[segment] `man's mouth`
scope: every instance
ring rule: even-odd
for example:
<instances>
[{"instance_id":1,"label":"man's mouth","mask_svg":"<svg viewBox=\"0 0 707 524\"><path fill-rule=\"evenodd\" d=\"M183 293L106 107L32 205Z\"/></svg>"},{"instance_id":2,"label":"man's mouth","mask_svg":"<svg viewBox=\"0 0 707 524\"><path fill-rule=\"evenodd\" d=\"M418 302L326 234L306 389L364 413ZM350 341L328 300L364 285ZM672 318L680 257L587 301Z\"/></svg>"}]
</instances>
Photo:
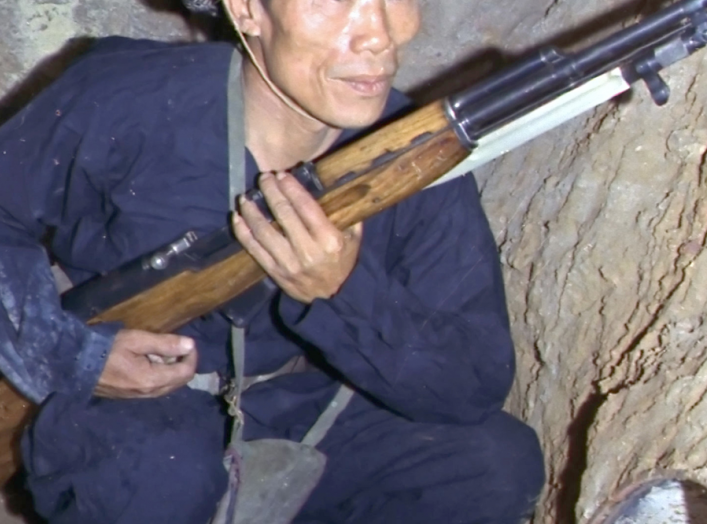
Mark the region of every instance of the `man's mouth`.
<instances>
[{"instance_id":1,"label":"man's mouth","mask_svg":"<svg viewBox=\"0 0 707 524\"><path fill-rule=\"evenodd\" d=\"M364 96L375 97L384 94L389 90L392 78L390 75L357 75L356 76L352 76L340 78L338 80L344 83L350 88L356 92Z\"/></svg>"}]
</instances>

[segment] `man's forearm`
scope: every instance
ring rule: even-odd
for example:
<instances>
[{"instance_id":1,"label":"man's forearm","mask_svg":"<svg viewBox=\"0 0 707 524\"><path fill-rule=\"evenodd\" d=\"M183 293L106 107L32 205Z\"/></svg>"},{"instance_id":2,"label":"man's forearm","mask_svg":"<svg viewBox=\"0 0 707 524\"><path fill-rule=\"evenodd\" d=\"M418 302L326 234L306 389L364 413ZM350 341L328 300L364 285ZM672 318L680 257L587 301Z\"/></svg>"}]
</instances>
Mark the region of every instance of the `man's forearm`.
<instances>
[{"instance_id":1,"label":"man's forearm","mask_svg":"<svg viewBox=\"0 0 707 524\"><path fill-rule=\"evenodd\" d=\"M59 391L85 398L89 398L101 371L118 325L110 324L90 328L61 308L52 272L43 248L29 236L0 225L0 334L0 369L5 377L32 401L40 402L52 392Z\"/></svg>"}]
</instances>

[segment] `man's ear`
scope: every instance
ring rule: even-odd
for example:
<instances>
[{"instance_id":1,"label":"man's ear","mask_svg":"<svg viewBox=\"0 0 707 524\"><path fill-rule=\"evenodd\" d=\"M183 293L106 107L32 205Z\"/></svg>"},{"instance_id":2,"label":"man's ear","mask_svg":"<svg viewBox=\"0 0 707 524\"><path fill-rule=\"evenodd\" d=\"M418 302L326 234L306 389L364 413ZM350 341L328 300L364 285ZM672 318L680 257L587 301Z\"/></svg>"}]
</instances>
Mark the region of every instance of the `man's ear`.
<instances>
[{"instance_id":1,"label":"man's ear","mask_svg":"<svg viewBox=\"0 0 707 524\"><path fill-rule=\"evenodd\" d=\"M261 33L259 21L261 17L262 6L259 0L223 0L223 5L235 27L244 35L257 37Z\"/></svg>"}]
</instances>

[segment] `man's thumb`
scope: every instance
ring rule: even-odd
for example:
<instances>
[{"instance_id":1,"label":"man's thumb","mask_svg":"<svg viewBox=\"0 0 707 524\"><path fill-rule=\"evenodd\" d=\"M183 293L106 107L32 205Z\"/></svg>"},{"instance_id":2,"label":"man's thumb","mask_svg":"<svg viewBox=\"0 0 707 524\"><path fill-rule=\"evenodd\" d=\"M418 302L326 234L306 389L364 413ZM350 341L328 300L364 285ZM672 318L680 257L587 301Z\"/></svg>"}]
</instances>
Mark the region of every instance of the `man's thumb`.
<instances>
[{"instance_id":1,"label":"man's thumb","mask_svg":"<svg viewBox=\"0 0 707 524\"><path fill-rule=\"evenodd\" d=\"M195 350L195 342L192 338L176 335L159 335L159 343L155 345L155 349L153 352L160 355L170 357L183 357Z\"/></svg>"}]
</instances>

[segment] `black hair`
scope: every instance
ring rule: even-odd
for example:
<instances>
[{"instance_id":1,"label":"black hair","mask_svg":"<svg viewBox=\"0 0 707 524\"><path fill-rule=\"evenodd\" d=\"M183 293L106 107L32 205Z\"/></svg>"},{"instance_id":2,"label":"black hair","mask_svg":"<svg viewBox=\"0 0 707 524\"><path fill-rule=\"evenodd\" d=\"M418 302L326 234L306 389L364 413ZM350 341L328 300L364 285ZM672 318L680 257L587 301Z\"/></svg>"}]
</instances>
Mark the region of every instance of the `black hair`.
<instances>
[{"instance_id":1,"label":"black hair","mask_svg":"<svg viewBox=\"0 0 707 524\"><path fill-rule=\"evenodd\" d=\"M187 9L193 12L201 14L205 14L213 16L220 16L220 0L182 0Z\"/></svg>"}]
</instances>

